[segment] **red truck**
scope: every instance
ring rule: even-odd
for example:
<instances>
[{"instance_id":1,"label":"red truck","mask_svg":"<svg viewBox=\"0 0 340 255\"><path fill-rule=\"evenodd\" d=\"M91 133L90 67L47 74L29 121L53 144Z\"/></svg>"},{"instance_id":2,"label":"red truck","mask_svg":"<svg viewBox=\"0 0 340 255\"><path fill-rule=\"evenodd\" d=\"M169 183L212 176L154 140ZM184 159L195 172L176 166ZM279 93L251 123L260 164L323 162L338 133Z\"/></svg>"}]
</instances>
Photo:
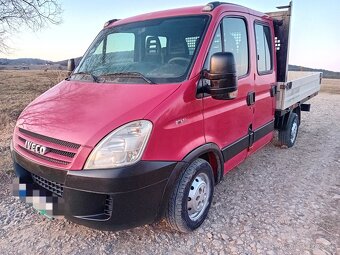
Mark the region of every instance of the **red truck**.
<instances>
[{"instance_id":1,"label":"red truck","mask_svg":"<svg viewBox=\"0 0 340 255\"><path fill-rule=\"evenodd\" d=\"M186 8L151 13L120 20L109 20L84 55L78 66L74 70L74 61L69 61L70 74L68 78L47 91L27 106L21 114L15 127L11 148L16 173L20 181L19 194L27 197L38 196L29 189L43 190L58 201L53 200L53 213L55 207L60 208L59 213L74 222L102 230L119 230L149 224L164 217L171 227L183 232L191 231L199 227L207 216L212 200L215 186L225 174L272 140L276 129L281 144L290 147L295 143L301 118L301 111L309 111L311 105L303 103L317 94L320 88L321 73L288 73L289 30L291 5L282 7L280 11L264 14L239 5L215 2L203 6Z\"/></svg>"}]
</instances>

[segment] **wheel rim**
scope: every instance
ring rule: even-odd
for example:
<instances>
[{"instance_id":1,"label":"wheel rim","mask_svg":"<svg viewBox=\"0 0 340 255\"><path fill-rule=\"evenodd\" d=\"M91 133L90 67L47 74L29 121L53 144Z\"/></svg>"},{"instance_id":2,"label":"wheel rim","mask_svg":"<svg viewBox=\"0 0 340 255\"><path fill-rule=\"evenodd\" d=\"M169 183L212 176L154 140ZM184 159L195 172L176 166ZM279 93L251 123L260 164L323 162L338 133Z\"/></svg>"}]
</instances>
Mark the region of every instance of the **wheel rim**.
<instances>
[{"instance_id":1,"label":"wheel rim","mask_svg":"<svg viewBox=\"0 0 340 255\"><path fill-rule=\"evenodd\" d=\"M211 183L206 173L201 173L200 174L196 176L190 186L190 188L188 196L187 208L189 217L192 221L196 221L203 214L209 203L209 199L211 191L211 186L210 188Z\"/></svg>"},{"instance_id":2,"label":"wheel rim","mask_svg":"<svg viewBox=\"0 0 340 255\"><path fill-rule=\"evenodd\" d=\"M293 143L294 143L295 140L297 135L298 126L296 121L294 121L292 125L290 139L292 144Z\"/></svg>"}]
</instances>

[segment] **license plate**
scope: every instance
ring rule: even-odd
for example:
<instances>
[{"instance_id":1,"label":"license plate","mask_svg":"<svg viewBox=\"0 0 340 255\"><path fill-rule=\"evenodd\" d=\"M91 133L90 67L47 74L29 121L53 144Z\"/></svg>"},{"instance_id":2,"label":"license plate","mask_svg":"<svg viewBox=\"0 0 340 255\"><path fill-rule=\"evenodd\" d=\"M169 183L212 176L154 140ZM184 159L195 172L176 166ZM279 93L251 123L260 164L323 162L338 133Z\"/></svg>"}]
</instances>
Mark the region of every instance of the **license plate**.
<instances>
[{"instance_id":1,"label":"license plate","mask_svg":"<svg viewBox=\"0 0 340 255\"><path fill-rule=\"evenodd\" d=\"M52 193L42 188L34 183L21 183L17 178L12 185L13 195L26 203L31 204L34 209L40 214L50 219L58 218L62 215L63 203L63 199L56 196Z\"/></svg>"}]
</instances>

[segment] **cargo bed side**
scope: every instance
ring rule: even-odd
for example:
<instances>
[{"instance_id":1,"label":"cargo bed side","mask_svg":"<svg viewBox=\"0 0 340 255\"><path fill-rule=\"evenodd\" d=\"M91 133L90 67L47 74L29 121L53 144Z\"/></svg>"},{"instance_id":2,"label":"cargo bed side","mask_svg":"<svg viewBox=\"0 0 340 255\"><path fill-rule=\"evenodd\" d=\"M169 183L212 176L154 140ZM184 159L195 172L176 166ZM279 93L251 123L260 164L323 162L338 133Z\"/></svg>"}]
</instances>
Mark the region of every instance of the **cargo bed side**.
<instances>
[{"instance_id":1,"label":"cargo bed side","mask_svg":"<svg viewBox=\"0 0 340 255\"><path fill-rule=\"evenodd\" d=\"M296 106L308 100L312 97L318 94L319 90L320 90L321 78L322 73L318 72L288 72L288 82L279 82L277 88L278 90L276 96L276 111L284 111Z\"/></svg>"}]
</instances>

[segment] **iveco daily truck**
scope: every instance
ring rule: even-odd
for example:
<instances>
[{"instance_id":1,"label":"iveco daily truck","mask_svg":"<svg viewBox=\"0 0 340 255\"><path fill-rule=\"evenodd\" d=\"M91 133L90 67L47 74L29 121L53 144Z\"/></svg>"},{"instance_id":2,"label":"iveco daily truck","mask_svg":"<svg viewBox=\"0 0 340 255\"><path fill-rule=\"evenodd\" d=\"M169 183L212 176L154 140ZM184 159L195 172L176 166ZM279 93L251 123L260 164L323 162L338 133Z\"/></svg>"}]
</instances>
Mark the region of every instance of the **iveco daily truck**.
<instances>
[{"instance_id":1,"label":"iveco daily truck","mask_svg":"<svg viewBox=\"0 0 340 255\"><path fill-rule=\"evenodd\" d=\"M280 11L264 14L239 5L217 2L213 2L203 6L161 11L119 20L109 20L92 43L75 69L71 60L69 77L44 93L27 106L21 114L15 127L11 148L15 169L22 187L41 190L55 198L52 208L58 207L58 213L76 223L103 230L118 230L151 223L164 217L171 227L183 232L191 231L199 227L207 216L212 200L215 186L225 174L258 150L273 140L274 129L278 130L280 143L287 147L293 146L297 137L302 111L309 111L310 105L304 102L316 95L320 89L321 73L287 73L288 59L291 5L280 7ZM36 196L30 190L26 188L25 196Z\"/></svg>"}]
</instances>

